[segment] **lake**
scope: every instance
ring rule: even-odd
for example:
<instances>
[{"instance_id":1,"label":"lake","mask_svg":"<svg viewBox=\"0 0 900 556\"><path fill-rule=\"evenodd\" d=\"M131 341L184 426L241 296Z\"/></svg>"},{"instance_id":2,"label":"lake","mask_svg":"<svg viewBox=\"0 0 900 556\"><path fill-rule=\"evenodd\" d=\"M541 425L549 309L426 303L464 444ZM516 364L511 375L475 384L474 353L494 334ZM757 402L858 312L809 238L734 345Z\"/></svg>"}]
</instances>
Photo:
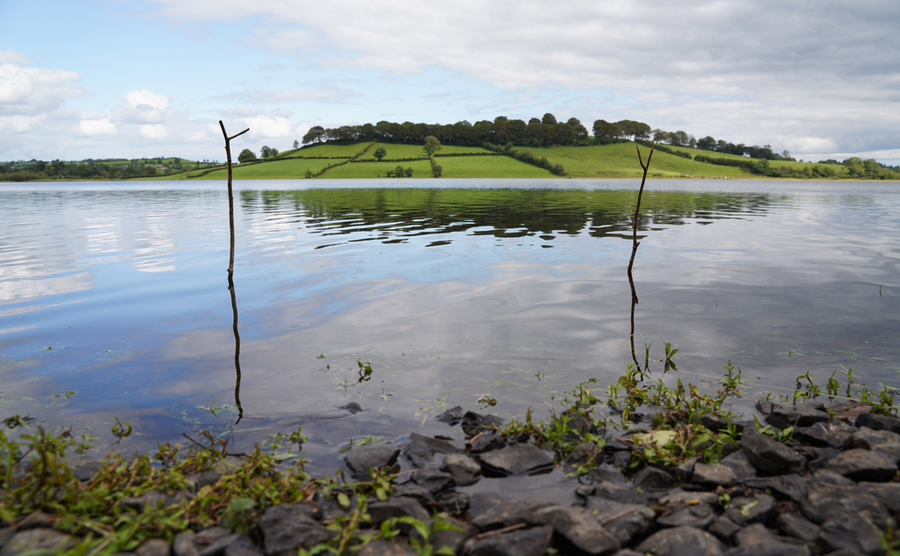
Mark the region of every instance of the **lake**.
<instances>
[{"instance_id":1,"label":"lake","mask_svg":"<svg viewBox=\"0 0 900 556\"><path fill-rule=\"evenodd\" d=\"M631 290L626 276L638 180L402 180L277 180L235 182L236 249L234 279L240 349L236 366L233 304L226 274L229 251L228 200L225 182L125 182L9 184L0 187L0 418L29 415L45 426L90 430L106 450L114 417L130 423L136 431L120 448L141 451L209 429L240 450L302 425L312 469L327 471L338 465L340 445L355 436L386 443L410 432L458 433L434 417L452 406L483 412L479 400L497 400L487 411L508 419L531 410L542 419L581 382L596 377L595 393L603 392L632 359L630 336ZM823 390L828 377L880 386L900 387L900 184L892 182L649 180L642 203L633 283L640 301L635 310L635 347L641 363L648 352L652 377L714 386L728 361L741 368L748 397L792 394L799 376L810 373ZM662 374L665 342L677 347L676 371ZM351 401L364 409L354 415L337 409Z\"/></svg>"}]
</instances>

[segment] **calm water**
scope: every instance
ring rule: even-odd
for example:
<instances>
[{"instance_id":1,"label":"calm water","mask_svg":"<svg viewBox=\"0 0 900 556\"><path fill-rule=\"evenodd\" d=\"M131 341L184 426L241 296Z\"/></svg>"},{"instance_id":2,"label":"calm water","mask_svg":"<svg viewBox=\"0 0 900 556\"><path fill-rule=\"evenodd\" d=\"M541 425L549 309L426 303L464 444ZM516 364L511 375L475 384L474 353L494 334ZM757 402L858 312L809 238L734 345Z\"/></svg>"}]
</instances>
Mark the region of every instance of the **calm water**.
<instances>
[{"instance_id":1,"label":"calm water","mask_svg":"<svg viewBox=\"0 0 900 556\"><path fill-rule=\"evenodd\" d=\"M412 431L450 433L434 416L454 404L479 411L478 399L486 394L500 402L490 411L505 417L520 415L531 405L540 417L581 381L597 376L603 389L630 361L630 291L626 276L637 182L629 180L407 180L378 182L262 181L237 183L235 291L239 315L241 385L239 395L244 417L233 429L234 444L244 448L274 432L295 430L298 421L312 438L305 451L323 469L335 464L339 442L366 433L389 440ZM205 428L222 433L237 419L232 305L225 272L228 261L227 195L224 182L0 185L0 418L29 414L49 426L88 427L106 441L113 416L133 424L139 436L127 440L127 448L142 449ZM665 341L676 345L678 372L664 380L716 381L728 359L743 369L748 390L791 392L797 376L810 372L822 385L833 372L875 385L900 386L900 183L653 180L647 184L639 227L641 242L634 270L637 293L636 340L641 359L649 343L651 358L661 358ZM348 418L330 419L337 407L354 400L366 410ZM371 363L371 375L360 374L360 363ZM659 377L663 365L650 362Z\"/></svg>"}]
</instances>

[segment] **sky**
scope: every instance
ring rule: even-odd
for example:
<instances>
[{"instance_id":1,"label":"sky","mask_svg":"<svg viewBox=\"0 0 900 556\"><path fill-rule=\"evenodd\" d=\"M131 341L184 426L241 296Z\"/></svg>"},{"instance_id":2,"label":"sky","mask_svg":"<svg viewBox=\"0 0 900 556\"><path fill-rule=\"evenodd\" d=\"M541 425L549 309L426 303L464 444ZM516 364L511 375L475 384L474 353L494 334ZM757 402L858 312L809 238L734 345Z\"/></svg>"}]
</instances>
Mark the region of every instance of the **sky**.
<instances>
[{"instance_id":1,"label":"sky","mask_svg":"<svg viewBox=\"0 0 900 556\"><path fill-rule=\"evenodd\" d=\"M855 156L900 165L900 3L896 0L724 0L720 1L644 0L449 0L441 2L386 0L304 0L0 0L0 161L173 156L224 161L224 141L217 121L223 120L230 135L249 127L249 133L234 140L233 150L288 149L313 126L333 127L387 121L441 124L506 117L527 120L551 112L560 122L576 116L589 130L595 120L638 120L660 129L750 145L765 145L807 161Z\"/></svg>"}]
</instances>

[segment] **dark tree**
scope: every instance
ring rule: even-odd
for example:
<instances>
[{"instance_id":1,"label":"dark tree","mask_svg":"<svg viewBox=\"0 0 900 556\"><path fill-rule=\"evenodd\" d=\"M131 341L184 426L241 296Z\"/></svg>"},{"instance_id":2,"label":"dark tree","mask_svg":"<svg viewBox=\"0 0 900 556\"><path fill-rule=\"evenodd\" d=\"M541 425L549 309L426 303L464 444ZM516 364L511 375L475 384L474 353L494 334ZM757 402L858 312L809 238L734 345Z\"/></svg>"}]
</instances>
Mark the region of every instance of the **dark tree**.
<instances>
[{"instance_id":1,"label":"dark tree","mask_svg":"<svg viewBox=\"0 0 900 556\"><path fill-rule=\"evenodd\" d=\"M238 157L238 161L241 163L258 160L256 156L250 149L246 148L241 151Z\"/></svg>"},{"instance_id":2,"label":"dark tree","mask_svg":"<svg viewBox=\"0 0 900 556\"><path fill-rule=\"evenodd\" d=\"M385 157L387 153L386 154L386 149L382 147L378 147L375 151L373 155L377 160L381 161L381 159Z\"/></svg>"}]
</instances>

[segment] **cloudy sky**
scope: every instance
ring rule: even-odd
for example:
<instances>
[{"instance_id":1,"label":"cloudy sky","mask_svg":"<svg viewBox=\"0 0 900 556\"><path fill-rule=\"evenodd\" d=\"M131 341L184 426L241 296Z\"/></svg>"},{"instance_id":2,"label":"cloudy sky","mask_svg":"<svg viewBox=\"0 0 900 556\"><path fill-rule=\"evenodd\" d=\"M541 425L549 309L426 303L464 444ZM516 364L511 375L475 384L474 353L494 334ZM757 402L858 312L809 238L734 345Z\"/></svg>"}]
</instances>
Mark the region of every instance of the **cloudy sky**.
<instances>
[{"instance_id":1,"label":"cloudy sky","mask_svg":"<svg viewBox=\"0 0 900 556\"><path fill-rule=\"evenodd\" d=\"M258 151L264 144L285 151L313 125L329 127L386 120L450 124L505 116L527 120L551 112L561 121L577 116L589 129L595 119L643 121L656 128L787 150L805 160L859 156L900 165L900 3L896 0L725 0L719 1L515 0L383 1L359 0L1 0L0 5L0 160L175 156L223 161L224 151L217 121L223 118L230 133L251 128L236 146Z\"/></svg>"}]
</instances>

